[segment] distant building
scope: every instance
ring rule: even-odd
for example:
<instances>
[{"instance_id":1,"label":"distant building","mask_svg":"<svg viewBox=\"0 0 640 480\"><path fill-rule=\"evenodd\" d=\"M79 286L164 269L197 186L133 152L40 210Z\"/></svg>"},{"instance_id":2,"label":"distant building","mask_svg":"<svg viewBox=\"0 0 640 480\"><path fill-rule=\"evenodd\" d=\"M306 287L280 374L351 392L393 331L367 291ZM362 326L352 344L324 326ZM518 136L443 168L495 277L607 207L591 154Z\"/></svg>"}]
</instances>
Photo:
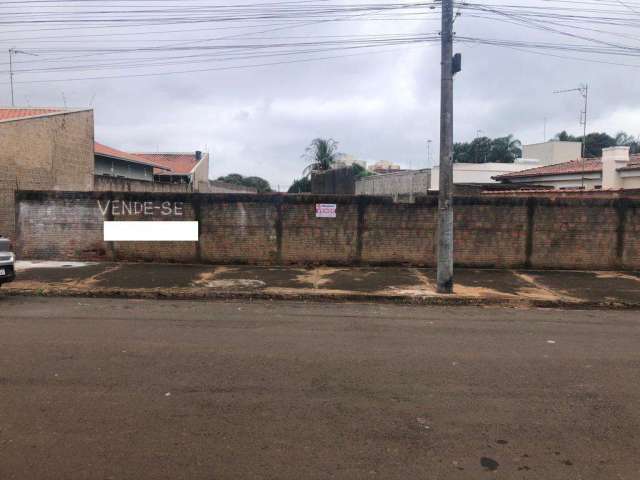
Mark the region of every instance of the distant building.
<instances>
[{"instance_id":1,"label":"distant building","mask_svg":"<svg viewBox=\"0 0 640 480\"><path fill-rule=\"evenodd\" d=\"M355 185L355 194L360 195L391 196L397 199L399 196L407 196L411 197L415 195L426 194L430 187L431 169L423 169L421 170L403 170L398 172L366 176L357 179Z\"/></svg>"},{"instance_id":2,"label":"distant building","mask_svg":"<svg viewBox=\"0 0 640 480\"><path fill-rule=\"evenodd\" d=\"M169 169L138 156L109 147L99 143L95 142L94 148L95 176L105 176L144 181L154 182L154 169L166 171Z\"/></svg>"},{"instance_id":3,"label":"distant building","mask_svg":"<svg viewBox=\"0 0 640 480\"><path fill-rule=\"evenodd\" d=\"M640 155L629 155L629 147L620 146L603 149L603 158L579 159L495 176L495 180L510 184L525 184L551 187L557 189L577 189L581 188L590 189L616 190L625 189L640 189Z\"/></svg>"},{"instance_id":4,"label":"distant building","mask_svg":"<svg viewBox=\"0 0 640 480\"><path fill-rule=\"evenodd\" d=\"M354 165L358 165L364 169L368 168L367 167L367 161L360 160L353 156L349 154L340 153L342 154L338 154L332 168L341 168L348 167Z\"/></svg>"},{"instance_id":5,"label":"distant building","mask_svg":"<svg viewBox=\"0 0 640 480\"><path fill-rule=\"evenodd\" d=\"M580 159L582 155L581 151L582 147L581 142L574 142L553 140L547 142L535 144L524 145L522 151L522 158L528 160L536 161L541 165L547 165L560 163Z\"/></svg>"},{"instance_id":6,"label":"distant building","mask_svg":"<svg viewBox=\"0 0 640 480\"><path fill-rule=\"evenodd\" d=\"M198 190L198 184L201 182L207 183L209 179L209 154L198 151L193 152L182 152L178 153L172 152L138 152L133 154L137 156L143 158L160 166L154 170L154 177L157 182L166 183L185 183L193 185L195 190Z\"/></svg>"},{"instance_id":7,"label":"distant building","mask_svg":"<svg viewBox=\"0 0 640 480\"><path fill-rule=\"evenodd\" d=\"M496 184L501 177L510 175L517 176L518 172L524 171L543 166L579 159L581 155L581 142L552 141L542 143L523 145L523 158L518 158L512 163L453 163L453 184L480 185ZM432 170L430 190L435 191L439 190L439 166L435 166Z\"/></svg>"},{"instance_id":8,"label":"distant building","mask_svg":"<svg viewBox=\"0 0 640 480\"><path fill-rule=\"evenodd\" d=\"M318 194L354 195L355 191L355 185L356 177L352 168L348 167L332 169L324 171L313 171L311 175L311 193Z\"/></svg>"},{"instance_id":9,"label":"distant building","mask_svg":"<svg viewBox=\"0 0 640 480\"><path fill-rule=\"evenodd\" d=\"M368 167L371 172L380 174L385 173L391 173L396 172L401 170L400 164L395 164L391 162L383 160L380 160L373 164Z\"/></svg>"},{"instance_id":10,"label":"distant building","mask_svg":"<svg viewBox=\"0 0 640 480\"><path fill-rule=\"evenodd\" d=\"M535 160L531 161L518 159L513 163L453 163L453 184L475 184L479 185L496 183L495 176L528 169L538 164ZM434 166L431 171L430 190L435 191L439 191L439 166Z\"/></svg>"}]
</instances>

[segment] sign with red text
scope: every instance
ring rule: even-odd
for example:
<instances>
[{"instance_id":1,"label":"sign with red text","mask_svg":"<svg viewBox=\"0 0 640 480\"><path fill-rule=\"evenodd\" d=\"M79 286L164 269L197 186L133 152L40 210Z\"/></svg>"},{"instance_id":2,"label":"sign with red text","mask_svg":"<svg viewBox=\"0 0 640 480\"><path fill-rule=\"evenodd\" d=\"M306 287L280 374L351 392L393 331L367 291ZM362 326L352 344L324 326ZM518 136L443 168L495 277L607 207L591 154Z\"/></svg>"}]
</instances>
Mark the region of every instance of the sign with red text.
<instances>
[{"instance_id":1,"label":"sign with red text","mask_svg":"<svg viewBox=\"0 0 640 480\"><path fill-rule=\"evenodd\" d=\"M336 204L316 204L316 218L336 218L336 208L337 208Z\"/></svg>"}]
</instances>

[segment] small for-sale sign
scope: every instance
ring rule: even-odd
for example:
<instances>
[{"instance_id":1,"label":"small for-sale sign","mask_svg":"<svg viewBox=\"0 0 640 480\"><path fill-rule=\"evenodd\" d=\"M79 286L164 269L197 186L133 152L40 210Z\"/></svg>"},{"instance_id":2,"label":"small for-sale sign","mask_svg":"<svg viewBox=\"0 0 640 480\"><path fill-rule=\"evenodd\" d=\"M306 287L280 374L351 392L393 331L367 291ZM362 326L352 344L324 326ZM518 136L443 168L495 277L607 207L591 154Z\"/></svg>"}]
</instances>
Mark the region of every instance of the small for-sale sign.
<instances>
[{"instance_id":1,"label":"small for-sale sign","mask_svg":"<svg viewBox=\"0 0 640 480\"><path fill-rule=\"evenodd\" d=\"M336 218L336 204L316 204L316 218Z\"/></svg>"}]
</instances>

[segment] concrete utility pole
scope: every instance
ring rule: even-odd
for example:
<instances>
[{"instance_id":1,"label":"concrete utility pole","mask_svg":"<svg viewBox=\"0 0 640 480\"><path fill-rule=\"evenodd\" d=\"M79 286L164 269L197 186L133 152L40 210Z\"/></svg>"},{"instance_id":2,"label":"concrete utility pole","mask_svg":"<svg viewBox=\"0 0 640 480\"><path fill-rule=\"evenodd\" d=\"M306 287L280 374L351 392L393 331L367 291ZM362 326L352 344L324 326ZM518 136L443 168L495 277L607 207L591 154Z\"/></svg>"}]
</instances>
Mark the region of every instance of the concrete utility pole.
<instances>
[{"instance_id":1,"label":"concrete utility pole","mask_svg":"<svg viewBox=\"0 0 640 480\"><path fill-rule=\"evenodd\" d=\"M449 294L453 292L453 77L454 73L453 62L453 0L442 0L441 62L441 99L440 144L439 189L438 216L437 280L437 289L439 293Z\"/></svg>"}]
</instances>

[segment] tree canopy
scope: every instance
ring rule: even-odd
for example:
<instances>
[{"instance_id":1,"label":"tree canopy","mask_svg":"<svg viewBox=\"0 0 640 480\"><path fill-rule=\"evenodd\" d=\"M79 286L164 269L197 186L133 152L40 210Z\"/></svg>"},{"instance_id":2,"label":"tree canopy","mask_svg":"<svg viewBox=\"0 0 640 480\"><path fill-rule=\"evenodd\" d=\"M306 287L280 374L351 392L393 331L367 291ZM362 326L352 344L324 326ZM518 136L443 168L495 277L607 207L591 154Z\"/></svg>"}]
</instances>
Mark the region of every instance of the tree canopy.
<instances>
[{"instance_id":1,"label":"tree canopy","mask_svg":"<svg viewBox=\"0 0 640 480\"><path fill-rule=\"evenodd\" d=\"M632 154L640 153L640 140L624 132L618 132L614 137L604 132L593 132L586 135L585 150L585 158L597 158L602 156L602 149L617 146L629 146ZM554 140L581 142L583 141L583 136L575 136L568 134L565 130L554 136Z\"/></svg>"},{"instance_id":2,"label":"tree canopy","mask_svg":"<svg viewBox=\"0 0 640 480\"><path fill-rule=\"evenodd\" d=\"M234 173L228 175L219 177L218 180L224 182L232 184L245 186L249 187L253 187L257 189L258 193L268 193L273 191L268 181L260 177L254 176L248 176L246 177L240 174Z\"/></svg>"},{"instance_id":3,"label":"tree canopy","mask_svg":"<svg viewBox=\"0 0 640 480\"><path fill-rule=\"evenodd\" d=\"M288 193L311 193L311 181L308 176L306 176L299 179L295 179L294 181L288 190Z\"/></svg>"},{"instance_id":4,"label":"tree canopy","mask_svg":"<svg viewBox=\"0 0 640 480\"><path fill-rule=\"evenodd\" d=\"M355 176L359 178L368 176L373 175L373 173L362 166L362 165L355 163L351 165L351 168Z\"/></svg>"},{"instance_id":5,"label":"tree canopy","mask_svg":"<svg viewBox=\"0 0 640 480\"><path fill-rule=\"evenodd\" d=\"M288 190L288 193L310 193L312 189L310 176L304 176L299 179L295 179L294 181ZM353 173L356 178L365 177L374 174L358 164L354 163L349 167L353 172Z\"/></svg>"},{"instance_id":6,"label":"tree canopy","mask_svg":"<svg viewBox=\"0 0 640 480\"><path fill-rule=\"evenodd\" d=\"M522 155L522 146L520 141L516 139L511 134L504 137L493 138L485 137L480 137L476 138L471 142L463 142L455 143L453 156L454 162L463 163L486 163L490 162L501 163L513 163L515 159Z\"/></svg>"}]
</instances>

